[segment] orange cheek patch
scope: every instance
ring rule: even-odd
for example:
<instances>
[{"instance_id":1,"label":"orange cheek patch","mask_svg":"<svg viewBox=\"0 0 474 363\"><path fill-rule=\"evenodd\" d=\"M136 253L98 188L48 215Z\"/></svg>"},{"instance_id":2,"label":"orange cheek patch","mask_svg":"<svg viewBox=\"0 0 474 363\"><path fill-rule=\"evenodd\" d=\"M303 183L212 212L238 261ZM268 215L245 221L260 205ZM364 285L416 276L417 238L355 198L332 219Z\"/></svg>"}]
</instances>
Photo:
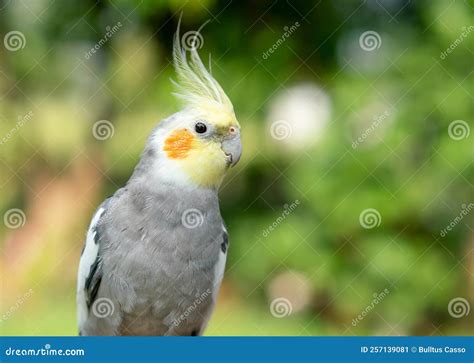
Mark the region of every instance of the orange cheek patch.
<instances>
[{"instance_id":1,"label":"orange cheek patch","mask_svg":"<svg viewBox=\"0 0 474 363\"><path fill-rule=\"evenodd\" d=\"M176 159L182 159L186 157L189 151L193 147L194 137L192 133L185 129L180 129L182 130L177 130L170 134L170 136L165 140L163 149L167 154L169 158Z\"/></svg>"}]
</instances>

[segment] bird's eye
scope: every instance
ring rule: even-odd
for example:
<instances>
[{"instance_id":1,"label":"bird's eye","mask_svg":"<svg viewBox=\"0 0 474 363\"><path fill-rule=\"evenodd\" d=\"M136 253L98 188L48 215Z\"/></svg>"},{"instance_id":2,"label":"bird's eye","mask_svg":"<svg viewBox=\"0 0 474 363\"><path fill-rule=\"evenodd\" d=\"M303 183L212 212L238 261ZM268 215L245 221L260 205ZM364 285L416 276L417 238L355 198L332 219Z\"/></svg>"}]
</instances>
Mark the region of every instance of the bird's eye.
<instances>
[{"instance_id":1,"label":"bird's eye","mask_svg":"<svg viewBox=\"0 0 474 363\"><path fill-rule=\"evenodd\" d=\"M205 133L207 130L207 126L202 122L197 122L195 125L195 131L200 134Z\"/></svg>"}]
</instances>

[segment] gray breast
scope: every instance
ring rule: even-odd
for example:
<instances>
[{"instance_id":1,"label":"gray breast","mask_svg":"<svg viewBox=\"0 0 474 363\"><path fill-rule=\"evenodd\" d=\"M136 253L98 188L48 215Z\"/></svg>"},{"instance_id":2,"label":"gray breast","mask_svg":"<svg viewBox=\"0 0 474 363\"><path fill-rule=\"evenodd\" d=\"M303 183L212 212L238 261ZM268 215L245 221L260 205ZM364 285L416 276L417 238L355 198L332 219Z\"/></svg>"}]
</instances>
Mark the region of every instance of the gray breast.
<instances>
[{"instance_id":1,"label":"gray breast","mask_svg":"<svg viewBox=\"0 0 474 363\"><path fill-rule=\"evenodd\" d=\"M158 191L153 191L140 184L131 184L119 192L111 202L102 222L101 230L102 238L101 249L103 272L103 283L121 307L122 322L120 328L122 334L191 334L193 329L198 329L213 303L211 293L213 286L215 268L222 246L222 221L219 210L216 192L211 190L176 191L172 186Z\"/></svg>"}]
</instances>

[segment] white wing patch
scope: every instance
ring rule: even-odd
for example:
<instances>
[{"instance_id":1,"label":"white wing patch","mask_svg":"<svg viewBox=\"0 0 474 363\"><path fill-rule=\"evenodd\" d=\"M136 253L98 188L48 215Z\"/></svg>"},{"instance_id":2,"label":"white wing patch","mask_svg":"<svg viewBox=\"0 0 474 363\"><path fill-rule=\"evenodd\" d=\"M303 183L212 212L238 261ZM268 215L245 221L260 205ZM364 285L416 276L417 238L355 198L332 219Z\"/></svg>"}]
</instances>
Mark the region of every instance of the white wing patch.
<instances>
[{"instance_id":1,"label":"white wing patch","mask_svg":"<svg viewBox=\"0 0 474 363\"><path fill-rule=\"evenodd\" d=\"M79 327L81 327L87 319L88 314L87 297L85 287L85 283L90 271L91 267L94 263L97 257L99 250L99 245L94 241L96 232L95 228L99 221L105 211L105 208L99 208L92 220L87 233L85 245L80 261L78 273L77 292L77 318Z\"/></svg>"},{"instance_id":2,"label":"white wing patch","mask_svg":"<svg viewBox=\"0 0 474 363\"><path fill-rule=\"evenodd\" d=\"M222 227L223 232L222 237L222 242L219 255L218 261L215 267L214 273L213 290L213 299L215 303L217 297L220 287L224 274L227 254L228 244L228 234L226 229L224 225Z\"/></svg>"},{"instance_id":3,"label":"white wing patch","mask_svg":"<svg viewBox=\"0 0 474 363\"><path fill-rule=\"evenodd\" d=\"M227 236L227 231L224 225L222 227L223 233L222 237L225 242L226 246L225 251L220 244L219 247L219 255L218 260L214 268L214 272L212 292L212 306L209 310L204 320L199 332L201 336L208 323L215 305L220 288L222 280L224 275L227 253ZM224 243L224 241L221 242Z\"/></svg>"},{"instance_id":4,"label":"white wing patch","mask_svg":"<svg viewBox=\"0 0 474 363\"><path fill-rule=\"evenodd\" d=\"M224 274L226 261L226 253L220 251L218 261L215 267L214 273L213 290L212 294L213 296L213 300L216 301L217 297L220 287Z\"/></svg>"}]
</instances>

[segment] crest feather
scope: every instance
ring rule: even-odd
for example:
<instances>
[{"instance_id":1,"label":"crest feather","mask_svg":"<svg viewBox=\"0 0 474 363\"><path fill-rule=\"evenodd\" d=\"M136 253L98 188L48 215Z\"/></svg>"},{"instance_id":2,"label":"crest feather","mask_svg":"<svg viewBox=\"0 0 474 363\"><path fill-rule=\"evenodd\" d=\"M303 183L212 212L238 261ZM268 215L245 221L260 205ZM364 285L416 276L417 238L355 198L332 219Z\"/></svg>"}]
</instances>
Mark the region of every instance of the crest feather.
<instances>
[{"instance_id":1,"label":"crest feather","mask_svg":"<svg viewBox=\"0 0 474 363\"><path fill-rule=\"evenodd\" d=\"M199 31L191 33L193 37L190 49L182 47L179 30L180 24L174 37L173 52L173 61L177 76L177 82L173 82L177 88L176 96L184 101L186 105L198 108L206 104L216 104L225 107L230 111L234 110L232 104L222 88L205 67L197 51L195 44L201 39Z\"/></svg>"}]
</instances>

